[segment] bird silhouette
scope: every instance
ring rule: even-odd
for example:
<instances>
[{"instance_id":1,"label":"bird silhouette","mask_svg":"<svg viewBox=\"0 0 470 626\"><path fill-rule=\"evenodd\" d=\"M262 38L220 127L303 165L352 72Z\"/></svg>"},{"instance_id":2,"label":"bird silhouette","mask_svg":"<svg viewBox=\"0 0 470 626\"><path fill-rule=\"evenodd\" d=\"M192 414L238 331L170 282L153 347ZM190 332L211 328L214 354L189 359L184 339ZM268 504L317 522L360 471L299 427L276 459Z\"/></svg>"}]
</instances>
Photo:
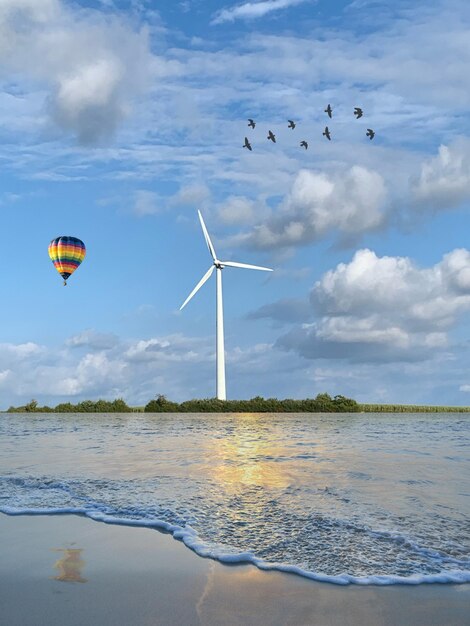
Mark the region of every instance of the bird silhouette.
<instances>
[{"instance_id":1,"label":"bird silhouette","mask_svg":"<svg viewBox=\"0 0 470 626\"><path fill-rule=\"evenodd\" d=\"M248 149L248 150L252 151L252 148L250 143L247 137L245 137L245 141L243 147Z\"/></svg>"},{"instance_id":2,"label":"bird silhouette","mask_svg":"<svg viewBox=\"0 0 470 626\"><path fill-rule=\"evenodd\" d=\"M276 143L276 139L274 134L273 134L271 130L269 130L268 133L267 139L273 141L273 143Z\"/></svg>"},{"instance_id":3,"label":"bird silhouette","mask_svg":"<svg viewBox=\"0 0 470 626\"><path fill-rule=\"evenodd\" d=\"M248 119L248 126L254 129L256 124L253 119L249 118Z\"/></svg>"},{"instance_id":4,"label":"bird silhouette","mask_svg":"<svg viewBox=\"0 0 470 626\"><path fill-rule=\"evenodd\" d=\"M300 142L300 146L306 148L304 149L308 149L308 143L304 140Z\"/></svg>"},{"instance_id":5,"label":"bird silhouette","mask_svg":"<svg viewBox=\"0 0 470 626\"><path fill-rule=\"evenodd\" d=\"M323 111L326 112L328 114L329 118L332 118L332 109L330 104L328 104L327 108Z\"/></svg>"},{"instance_id":6,"label":"bird silhouette","mask_svg":"<svg viewBox=\"0 0 470 626\"><path fill-rule=\"evenodd\" d=\"M357 120L363 116L363 111L361 108L357 107L355 107L354 110L354 114L356 117Z\"/></svg>"},{"instance_id":7,"label":"bird silhouette","mask_svg":"<svg viewBox=\"0 0 470 626\"><path fill-rule=\"evenodd\" d=\"M374 138L375 134L374 130L371 129L367 129L366 136L368 136L370 139L371 140Z\"/></svg>"},{"instance_id":8,"label":"bird silhouette","mask_svg":"<svg viewBox=\"0 0 470 626\"><path fill-rule=\"evenodd\" d=\"M290 120L288 120L289 124L288 123L288 128L294 129L296 125L294 121Z\"/></svg>"},{"instance_id":9,"label":"bird silhouette","mask_svg":"<svg viewBox=\"0 0 470 626\"><path fill-rule=\"evenodd\" d=\"M322 134L329 140L331 140L331 137L330 132L327 126L326 125L324 132Z\"/></svg>"}]
</instances>

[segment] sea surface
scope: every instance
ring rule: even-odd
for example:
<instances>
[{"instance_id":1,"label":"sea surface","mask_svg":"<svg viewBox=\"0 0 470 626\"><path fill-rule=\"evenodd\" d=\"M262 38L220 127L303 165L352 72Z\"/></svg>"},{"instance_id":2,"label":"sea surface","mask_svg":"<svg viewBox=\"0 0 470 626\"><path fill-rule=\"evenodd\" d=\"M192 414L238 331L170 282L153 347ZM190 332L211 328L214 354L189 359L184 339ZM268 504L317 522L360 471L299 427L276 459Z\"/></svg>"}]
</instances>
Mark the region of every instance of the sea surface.
<instances>
[{"instance_id":1,"label":"sea surface","mask_svg":"<svg viewBox=\"0 0 470 626\"><path fill-rule=\"evenodd\" d=\"M250 561L262 569L278 569L337 584L470 583L470 415L454 414L133 414L0 414L0 511L9 515L77 513L102 522L151 527L169 532L198 554L225 562Z\"/></svg>"}]
</instances>

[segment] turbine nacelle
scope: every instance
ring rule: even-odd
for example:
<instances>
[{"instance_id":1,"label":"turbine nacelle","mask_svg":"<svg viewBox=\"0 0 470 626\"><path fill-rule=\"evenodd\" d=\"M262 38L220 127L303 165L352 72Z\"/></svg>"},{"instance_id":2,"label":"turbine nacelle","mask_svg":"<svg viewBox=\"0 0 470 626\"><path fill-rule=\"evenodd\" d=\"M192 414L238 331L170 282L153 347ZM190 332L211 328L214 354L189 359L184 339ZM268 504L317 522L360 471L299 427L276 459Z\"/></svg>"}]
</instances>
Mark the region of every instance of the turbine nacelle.
<instances>
[{"instance_id":1,"label":"turbine nacelle","mask_svg":"<svg viewBox=\"0 0 470 626\"><path fill-rule=\"evenodd\" d=\"M226 267L233 267L247 269L251 269L263 271L274 271L270 268L248 264L230 261L221 261L217 258L215 250L204 222L201 212L198 209L198 214L205 240L209 251L213 260L213 264L199 282L179 309L182 310L184 307L210 277L215 269L220 270L224 269Z\"/></svg>"}]
</instances>

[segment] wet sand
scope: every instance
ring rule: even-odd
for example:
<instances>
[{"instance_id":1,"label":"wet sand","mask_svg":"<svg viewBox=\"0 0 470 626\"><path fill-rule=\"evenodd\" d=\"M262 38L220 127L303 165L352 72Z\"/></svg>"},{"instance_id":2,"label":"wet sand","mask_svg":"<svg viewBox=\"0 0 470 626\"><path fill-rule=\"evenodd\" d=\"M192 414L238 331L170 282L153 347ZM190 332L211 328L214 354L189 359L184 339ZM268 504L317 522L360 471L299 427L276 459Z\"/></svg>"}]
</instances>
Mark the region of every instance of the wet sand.
<instances>
[{"instance_id":1,"label":"wet sand","mask_svg":"<svg viewBox=\"0 0 470 626\"><path fill-rule=\"evenodd\" d=\"M121 626L198 626L465 626L470 626L470 585L368 586L340 586L312 581L293 575L276 572L263 572L251 565L226 565L199 557L170 536L151 529L108 525L77 516L8 516L0 514L0 622L8 626L82 626L86 624Z\"/></svg>"}]
</instances>

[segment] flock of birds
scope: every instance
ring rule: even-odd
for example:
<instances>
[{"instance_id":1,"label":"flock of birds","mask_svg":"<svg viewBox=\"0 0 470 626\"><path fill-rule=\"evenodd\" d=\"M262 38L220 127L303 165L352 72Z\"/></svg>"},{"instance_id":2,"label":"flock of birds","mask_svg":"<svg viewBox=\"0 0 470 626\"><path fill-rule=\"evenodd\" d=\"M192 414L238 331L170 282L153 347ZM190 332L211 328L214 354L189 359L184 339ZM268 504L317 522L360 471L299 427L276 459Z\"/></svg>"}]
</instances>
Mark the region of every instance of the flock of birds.
<instances>
[{"instance_id":1,"label":"flock of birds","mask_svg":"<svg viewBox=\"0 0 470 626\"><path fill-rule=\"evenodd\" d=\"M357 120L363 116L363 110L359 107L354 107L354 114ZM276 144L276 138L273 132L270 129L266 138ZM368 128L366 134L367 137L371 140L375 137L375 130ZM248 137L245 136L245 141L243 147L251 151L252 151L252 147ZM333 110L329 103L327 107L324 111L331 120L332 116ZM322 135L326 137L331 142L331 133L327 125ZM248 126L253 129L255 128L257 122L250 118L248 120ZM296 123L292 120L288 120L288 128L295 129ZM299 145L307 150L308 148L308 141L302 140Z\"/></svg>"}]
</instances>

